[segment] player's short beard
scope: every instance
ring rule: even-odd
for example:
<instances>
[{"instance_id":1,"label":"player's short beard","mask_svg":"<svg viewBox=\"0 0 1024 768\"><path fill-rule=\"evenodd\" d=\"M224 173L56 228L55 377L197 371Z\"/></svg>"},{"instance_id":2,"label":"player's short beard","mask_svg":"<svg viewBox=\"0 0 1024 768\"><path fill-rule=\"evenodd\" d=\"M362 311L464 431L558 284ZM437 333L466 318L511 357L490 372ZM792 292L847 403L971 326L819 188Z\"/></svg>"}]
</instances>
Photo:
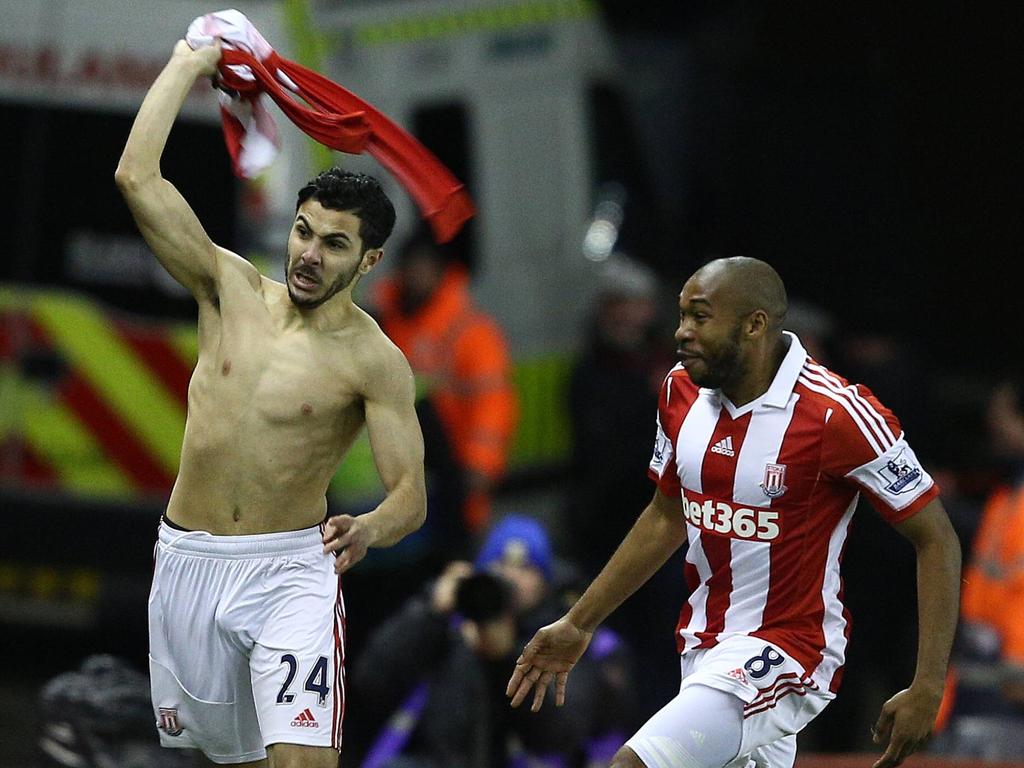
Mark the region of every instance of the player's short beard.
<instances>
[{"instance_id":1,"label":"player's short beard","mask_svg":"<svg viewBox=\"0 0 1024 768\"><path fill-rule=\"evenodd\" d=\"M320 298L304 298L296 296L293 292L290 280L290 272L286 256L286 267L285 282L289 297L294 305L302 309L312 309L318 307L336 294L350 285L357 275L362 259L347 273L342 274L332 283Z\"/></svg>"},{"instance_id":2,"label":"player's short beard","mask_svg":"<svg viewBox=\"0 0 1024 768\"><path fill-rule=\"evenodd\" d=\"M742 322L737 322L731 331L728 339L719 350L712 355L703 355L704 371L696 376L692 370L687 369L691 379L697 386L713 389L720 388L727 383L733 381L742 374L742 362L740 358L740 338L742 326Z\"/></svg>"}]
</instances>

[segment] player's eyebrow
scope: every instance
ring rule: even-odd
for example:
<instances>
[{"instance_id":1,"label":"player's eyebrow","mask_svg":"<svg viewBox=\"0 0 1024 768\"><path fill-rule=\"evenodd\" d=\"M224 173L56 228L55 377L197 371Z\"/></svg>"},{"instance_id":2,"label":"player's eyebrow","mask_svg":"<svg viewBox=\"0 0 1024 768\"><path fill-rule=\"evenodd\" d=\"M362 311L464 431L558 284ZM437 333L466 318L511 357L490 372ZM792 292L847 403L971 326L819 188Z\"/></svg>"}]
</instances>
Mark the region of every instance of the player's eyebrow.
<instances>
[{"instance_id":1,"label":"player's eyebrow","mask_svg":"<svg viewBox=\"0 0 1024 768\"><path fill-rule=\"evenodd\" d=\"M342 240L346 243L351 243L351 239L347 232L342 230L336 231L331 231L320 233L316 231L304 215L300 214L296 216L296 220L302 222L305 227L323 240L332 239L338 239Z\"/></svg>"}]
</instances>

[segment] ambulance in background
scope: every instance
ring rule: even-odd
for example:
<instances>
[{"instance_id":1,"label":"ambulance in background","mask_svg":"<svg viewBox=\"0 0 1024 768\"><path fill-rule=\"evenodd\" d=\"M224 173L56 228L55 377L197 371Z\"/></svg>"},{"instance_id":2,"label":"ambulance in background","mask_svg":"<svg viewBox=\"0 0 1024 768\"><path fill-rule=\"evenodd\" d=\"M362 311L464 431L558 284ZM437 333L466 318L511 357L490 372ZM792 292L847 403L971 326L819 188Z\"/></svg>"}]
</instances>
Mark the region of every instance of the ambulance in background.
<instances>
[{"instance_id":1,"label":"ambulance in background","mask_svg":"<svg viewBox=\"0 0 1024 768\"><path fill-rule=\"evenodd\" d=\"M620 164L627 149L623 140L597 145L623 113L616 99L617 69L612 44L602 24L598 4L586 0L401 0L366 3L321 2L312 14L313 25L323 41L322 67L327 76L364 98L422 140L466 183L480 211L469 230L467 258L474 270L473 293L503 323L517 356L571 347L577 338L597 264L583 257L583 240L602 184L615 180L602 177L613 153ZM390 184L401 205L396 243L418 216L409 198ZM370 159L338 156L346 167L380 173ZM302 174L290 178L292 190Z\"/></svg>"}]
</instances>

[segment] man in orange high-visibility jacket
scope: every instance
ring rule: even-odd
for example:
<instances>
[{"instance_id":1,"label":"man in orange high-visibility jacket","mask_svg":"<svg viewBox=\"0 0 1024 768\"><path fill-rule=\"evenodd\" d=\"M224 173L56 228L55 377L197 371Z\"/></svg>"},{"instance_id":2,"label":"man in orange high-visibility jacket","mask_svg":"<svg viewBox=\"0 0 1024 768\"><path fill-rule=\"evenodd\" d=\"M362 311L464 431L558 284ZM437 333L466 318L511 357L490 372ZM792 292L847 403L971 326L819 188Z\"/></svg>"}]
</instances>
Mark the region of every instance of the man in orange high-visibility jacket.
<instances>
[{"instance_id":1,"label":"man in orange high-visibility jacket","mask_svg":"<svg viewBox=\"0 0 1024 768\"><path fill-rule=\"evenodd\" d=\"M1000 641L1000 659L1006 663L1024 669L1024 386L1019 382L1005 382L995 389L989 401L988 419L994 450L1011 464L1013 482L994 490L986 503L972 549L972 555L966 571L962 600L962 618L967 622L982 624L994 630ZM1024 686L1017 684L1003 688L1006 696L1024 704Z\"/></svg>"},{"instance_id":2,"label":"man in orange high-visibility jacket","mask_svg":"<svg viewBox=\"0 0 1024 768\"><path fill-rule=\"evenodd\" d=\"M489 523L491 490L505 472L510 443L518 419L518 404L511 378L511 365L505 337L495 320L473 304L469 291L469 274L464 266L451 260L425 236L415 236L401 248L396 271L376 284L375 303L380 326L407 357L421 385L425 387L465 475L466 497L462 511L464 523L471 534L481 531Z\"/></svg>"}]
</instances>

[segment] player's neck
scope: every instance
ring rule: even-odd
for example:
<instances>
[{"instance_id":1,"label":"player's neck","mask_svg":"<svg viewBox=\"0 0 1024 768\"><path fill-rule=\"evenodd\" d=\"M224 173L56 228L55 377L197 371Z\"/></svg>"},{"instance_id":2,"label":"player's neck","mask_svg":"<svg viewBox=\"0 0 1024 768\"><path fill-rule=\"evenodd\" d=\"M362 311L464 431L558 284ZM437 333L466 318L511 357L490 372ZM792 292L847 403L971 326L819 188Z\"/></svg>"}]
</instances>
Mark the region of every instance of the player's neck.
<instances>
[{"instance_id":1,"label":"player's neck","mask_svg":"<svg viewBox=\"0 0 1024 768\"><path fill-rule=\"evenodd\" d=\"M771 386L788 351L790 341L788 337L781 336L773 343L755 351L735 382L727 383L720 389L733 405L740 407L764 395Z\"/></svg>"},{"instance_id":2,"label":"player's neck","mask_svg":"<svg viewBox=\"0 0 1024 768\"><path fill-rule=\"evenodd\" d=\"M340 329L349 323L357 309L352 297L352 284L335 294L322 303L312 307L304 307L289 300L286 306L285 325L290 328L306 328L318 331L330 331Z\"/></svg>"}]
</instances>

